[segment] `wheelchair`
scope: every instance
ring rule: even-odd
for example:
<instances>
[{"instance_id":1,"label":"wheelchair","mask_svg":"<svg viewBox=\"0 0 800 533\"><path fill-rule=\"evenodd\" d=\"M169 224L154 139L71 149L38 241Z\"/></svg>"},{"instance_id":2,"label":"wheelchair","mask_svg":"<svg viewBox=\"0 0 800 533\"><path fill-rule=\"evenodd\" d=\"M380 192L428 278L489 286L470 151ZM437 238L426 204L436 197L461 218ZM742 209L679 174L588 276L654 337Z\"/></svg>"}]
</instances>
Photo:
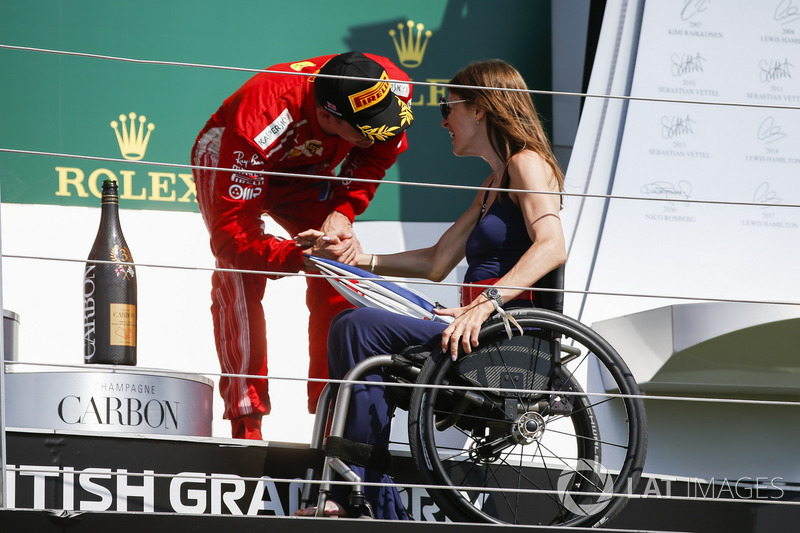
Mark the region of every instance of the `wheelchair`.
<instances>
[{"instance_id":1,"label":"wheelchair","mask_svg":"<svg viewBox=\"0 0 800 533\"><path fill-rule=\"evenodd\" d=\"M522 330L509 335L506 321L496 314L481 328L478 348L454 361L446 354L428 352L411 346L399 354L377 355L353 367L345 379L354 381L383 368L388 387L398 383L397 406L408 411L408 446L423 486L442 512L453 522L501 523L518 525L601 526L621 511L639 481L645 460L647 441L646 416L638 385L623 360L610 344L590 328L562 314L562 292L536 292L537 307L507 310ZM336 475L352 483L351 504L367 507L360 480L327 443L341 441L353 384L341 384L333 411L329 411L332 394L328 387L321 396L310 447L324 452L324 465L320 476L312 467L307 471L307 480L320 479L317 485L305 484L300 506L317 505L317 516L322 516L331 482ZM539 286L560 289L563 285L563 266L541 280ZM315 502L312 488L319 488Z\"/></svg>"}]
</instances>

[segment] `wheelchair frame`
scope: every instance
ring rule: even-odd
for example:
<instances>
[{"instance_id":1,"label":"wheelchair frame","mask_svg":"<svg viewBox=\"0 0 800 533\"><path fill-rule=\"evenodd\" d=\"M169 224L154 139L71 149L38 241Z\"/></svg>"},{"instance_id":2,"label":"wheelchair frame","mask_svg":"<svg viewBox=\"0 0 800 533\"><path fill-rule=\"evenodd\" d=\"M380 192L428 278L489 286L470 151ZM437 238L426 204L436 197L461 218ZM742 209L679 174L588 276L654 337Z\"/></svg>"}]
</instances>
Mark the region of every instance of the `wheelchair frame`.
<instances>
[{"instance_id":1,"label":"wheelchair frame","mask_svg":"<svg viewBox=\"0 0 800 533\"><path fill-rule=\"evenodd\" d=\"M426 485L443 487L427 491L452 521L577 526L601 526L618 513L627 502L624 493L636 488L646 455L646 415L638 386L621 357L601 336L583 324L560 313L544 309L532 308L507 311L525 328L525 335L508 338L501 319L495 316L482 326L479 348L453 363L447 355L433 354L420 369L399 367L396 355L377 355L354 366L341 384L330 422L330 437L342 438L354 382L379 368L400 369L404 379L416 382L409 405L409 442L412 456ZM317 516L322 516L335 474L352 483L351 505L362 506L366 514L372 514L359 478L341 458L325 454L317 499ZM323 450L332 394L328 385L320 398L312 436L311 449ZM445 433L436 426L461 434L472 445L458 449L442 444ZM500 389L496 380L519 378L529 386ZM494 376L475 380L458 371L472 357L473 374ZM312 484L306 482L301 499L301 506L313 505ZM554 442L564 440L567 452L556 451ZM315 468L308 468L307 480L316 479ZM578 346L562 344L562 338ZM530 387L537 379L541 388ZM541 489L548 481L552 489Z\"/></svg>"}]
</instances>

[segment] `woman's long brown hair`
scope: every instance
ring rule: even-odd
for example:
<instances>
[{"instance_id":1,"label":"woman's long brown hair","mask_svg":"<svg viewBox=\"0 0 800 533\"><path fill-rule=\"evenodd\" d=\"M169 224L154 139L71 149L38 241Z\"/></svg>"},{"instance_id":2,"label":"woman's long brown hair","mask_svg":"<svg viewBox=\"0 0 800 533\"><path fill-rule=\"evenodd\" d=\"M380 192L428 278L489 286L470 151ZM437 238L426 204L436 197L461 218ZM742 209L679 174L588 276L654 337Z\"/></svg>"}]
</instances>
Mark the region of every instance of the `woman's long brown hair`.
<instances>
[{"instance_id":1,"label":"woman's long brown hair","mask_svg":"<svg viewBox=\"0 0 800 533\"><path fill-rule=\"evenodd\" d=\"M558 191L563 189L564 177L543 128L526 84L520 73L512 66L504 61L495 59L472 63L457 73L449 84L469 87L452 87L458 96L477 108L485 111L489 139L493 148L507 166L512 156L525 149L529 149L537 153L551 168L558 182ZM508 187L508 172L504 169L500 187ZM477 87L491 87L511 89L515 90L482 89Z\"/></svg>"}]
</instances>

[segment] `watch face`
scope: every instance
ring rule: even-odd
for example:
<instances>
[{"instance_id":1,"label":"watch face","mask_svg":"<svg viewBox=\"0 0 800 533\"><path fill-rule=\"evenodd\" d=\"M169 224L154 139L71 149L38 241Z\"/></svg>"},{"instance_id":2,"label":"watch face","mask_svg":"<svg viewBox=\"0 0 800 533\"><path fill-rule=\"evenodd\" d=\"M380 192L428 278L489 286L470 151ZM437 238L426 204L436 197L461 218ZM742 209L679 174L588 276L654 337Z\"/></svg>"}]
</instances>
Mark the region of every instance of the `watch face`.
<instances>
[{"instance_id":1,"label":"watch face","mask_svg":"<svg viewBox=\"0 0 800 533\"><path fill-rule=\"evenodd\" d=\"M500 298L499 290L495 288L487 288L485 291L485 295L487 298L496 300Z\"/></svg>"}]
</instances>

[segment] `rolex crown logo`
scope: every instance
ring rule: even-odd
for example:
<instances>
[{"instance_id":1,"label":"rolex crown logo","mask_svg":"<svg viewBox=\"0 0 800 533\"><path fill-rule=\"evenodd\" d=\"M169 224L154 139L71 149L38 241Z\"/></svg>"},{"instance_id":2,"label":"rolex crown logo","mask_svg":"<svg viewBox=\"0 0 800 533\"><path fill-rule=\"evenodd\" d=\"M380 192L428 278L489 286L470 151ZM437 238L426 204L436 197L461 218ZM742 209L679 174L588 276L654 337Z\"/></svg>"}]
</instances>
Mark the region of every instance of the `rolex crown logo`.
<instances>
[{"instance_id":1,"label":"rolex crown logo","mask_svg":"<svg viewBox=\"0 0 800 533\"><path fill-rule=\"evenodd\" d=\"M413 20L408 20L405 26L407 33L404 33L404 25L400 22L397 27L397 32L393 29L388 32L392 38L400 61L403 66L411 68L415 68L421 65L428 41L432 35L432 31L423 31L425 26L421 23L415 24ZM416 35L413 33L416 28Z\"/></svg>"},{"instance_id":2,"label":"rolex crown logo","mask_svg":"<svg viewBox=\"0 0 800 533\"><path fill-rule=\"evenodd\" d=\"M119 123L115 120L110 123L115 132L122 157L128 160L132 160L137 161L143 159L145 154L151 133L156 126L150 122L145 129L146 117L142 115L138 117L138 130L137 127L137 114L132 112L127 116L123 114L119 116ZM128 118L130 119L130 126L126 125Z\"/></svg>"}]
</instances>

